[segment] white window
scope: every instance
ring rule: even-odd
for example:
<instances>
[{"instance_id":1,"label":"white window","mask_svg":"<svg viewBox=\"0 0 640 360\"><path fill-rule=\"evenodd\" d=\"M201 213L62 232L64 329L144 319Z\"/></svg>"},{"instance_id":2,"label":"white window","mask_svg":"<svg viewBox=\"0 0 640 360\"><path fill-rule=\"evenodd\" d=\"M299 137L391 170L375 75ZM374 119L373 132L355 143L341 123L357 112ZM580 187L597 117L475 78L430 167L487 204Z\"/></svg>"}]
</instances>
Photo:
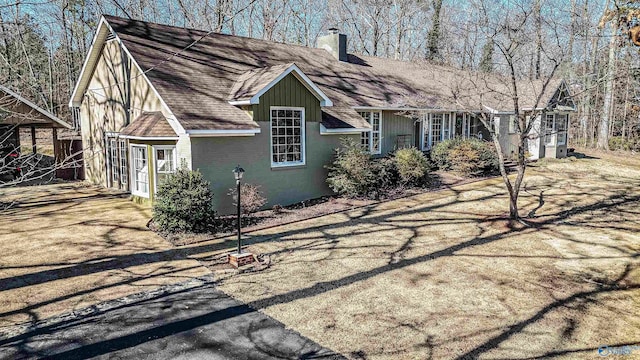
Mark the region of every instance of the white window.
<instances>
[{"instance_id":1,"label":"white window","mask_svg":"<svg viewBox=\"0 0 640 360\"><path fill-rule=\"evenodd\" d=\"M431 137L431 141L430 146L431 148L437 145L442 139L443 114L433 114L431 118L431 132L430 130Z\"/></svg>"},{"instance_id":2,"label":"white window","mask_svg":"<svg viewBox=\"0 0 640 360\"><path fill-rule=\"evenodd\" d=\"M120 170L120 178L122 186L125 190L127 188L128 180L128 175L127 152L127 148L125 140L119 140Z\"/></svg>"},{"instance_id":3,"label":"white window","mask_svg":"<svg viewBox=\"0 0 640 360\"><path fill-rule=\"evenodd\" d=\"M305 129L304 108L271 107L271 118L270 122L271 128L271 166L275 167L305 165Z\"/></svg>"},{"instance_id":4,"label":"white window","mask_svg":"<svg viewBox=\"0 0 640 360\"><path fill-rule=\"evenodd\" d=\"M148 160L147 147L144 145L131 145L131 151L130 151L132 159L131 163L132 169L132 179L131 190L132 194L149 198L149 179Z\"/></svg>"},{"instance_id":5,"label":"white window","mask_svg":"<svg viewBox=\"0 0 640 360\"><path fill-rule=\"evenodd\" d=\"M545 138L545 145L554 145L555 143L555 118L554 114L546 114L545 119L545 128L544 126L545 132L544 130Z\"/></svg>"},{"instance_id":6,"label":"white window","mask_svg":"<svg viewBox=\"0 0 640 360\"><path fill-rule=\"evenodd\" d=\"M557 114L555 118L556 119L555 124L557 132L557 145L566 145L567 139L568 115L564 114Z\"/></svg>"},{"instance_id":7,"label":"white window","mask_svg":"<svg viewBox=\"0 0 640 360\"><path fill-rule=\"evenodd\" d=\"M166 178L170 174L175 173L176 169L176 153L175 146L153 146L154 159L155 167L155 184L154 182L155 189L157 192L158 185L162 183Z\"/></svg>"},{"instance_id":8,"label":"white window","mask_svg":"<svg viewBox=\"0 0 640 360\"><path fill-rule=\"evenodd\" d=\"M110 169L111 175L112 187L119 187L119 172L118 153L117 140L114 138L109 138L109 151L110 155L109 157Z\"/></svg>"},{"instance_id":9,"label":"white window","mask_svg":"<svg viewBox=\"0 0 640 360\"><path fill-rule=\"evenodd\" d=\"M451 138L451 127L452 123L451 122L451 118L450 114L446 113L448 114L443 114L442 136L442 140L447 140Z\"/></svg>"},{"instance_id":10,"label":"white window","mask_svg":"<svg viewBox=\"0 0 640 360\"><path fill-rule=\"evenodd\" d=\"M361 143L364 149L368 151L372 154L381 154L381 140L382 136L381 132L382 120L381 111L368 111L364 112L358 112L372 127L372 131L362 132L361 135Z\"/></svg>"},{"instance_id":11,"label":"white window","mask_svg":"<svg viewBox=\"0 0 640 360\"><path fill-rule=\"evenodd\" d=\"M370 140L371 136L371 131L366 131L361 133L361 144L364 149L368 151L370 151L371 145L370 146L371 142ZM366 122L370 124L371 122L371 112L359 112L360 115L364 118Z\"/></svg>"}]
</instances>

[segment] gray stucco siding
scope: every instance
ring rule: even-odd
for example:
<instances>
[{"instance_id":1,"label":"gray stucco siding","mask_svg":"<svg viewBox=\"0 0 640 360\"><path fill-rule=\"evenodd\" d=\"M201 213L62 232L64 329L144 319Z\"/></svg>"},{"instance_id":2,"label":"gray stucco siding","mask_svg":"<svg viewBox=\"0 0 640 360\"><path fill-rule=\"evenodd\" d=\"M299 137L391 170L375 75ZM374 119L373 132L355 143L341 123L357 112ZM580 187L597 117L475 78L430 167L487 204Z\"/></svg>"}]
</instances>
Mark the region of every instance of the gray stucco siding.
<instances>
[{"instance_id":1,"label":"gray stucco siding","mask_svg":"<svg viewBox=\"0 0 640 360\"><path fill-rule=\"evenodd\" d=\"M214 194L214 205L220 214L229 214L234 212L233 201L228 191L236 185L232 171L237 164L245 169L243 182L258 185L268 202L264 208L269 208L276 204L287 205L305 200L333 194L326 183L327 171L325 166L332 161L335 149L339 147L341 137L350 136L358 140L360 135L320 135L319 122L306 122L306 165L292 167L272 168L270 158L270 127L268 122L259 122L262 133L249 137L227 137L191 138L193 167L201 171L206 179L211 182L211 188Z\"/></svg>"}]
</instances>

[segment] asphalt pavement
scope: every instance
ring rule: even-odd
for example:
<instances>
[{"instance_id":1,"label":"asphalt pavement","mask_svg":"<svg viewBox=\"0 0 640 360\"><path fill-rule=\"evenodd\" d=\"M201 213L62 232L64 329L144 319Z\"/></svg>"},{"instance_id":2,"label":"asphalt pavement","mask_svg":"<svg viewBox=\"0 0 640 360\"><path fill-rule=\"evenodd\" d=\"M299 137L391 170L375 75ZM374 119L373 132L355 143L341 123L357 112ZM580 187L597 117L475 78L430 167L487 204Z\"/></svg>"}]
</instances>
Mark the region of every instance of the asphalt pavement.
<instances>
[{"instance_id":1,"label":"asphalt pavement","mask_svg":"<svg viewBox=\"0 0 640 360\"><path fill-rule=\"evenodd\" d=\"M341 355L321 346L290 329L286 329L282 323L230 297L217 289L213 281L204 281L194 286L168 288L157 293L120 299L87 309L53 318L23 332L0 336L0 359L24 359L37 358L62 359L216 359L345 359Z\"/></svg>"}]
</instances>

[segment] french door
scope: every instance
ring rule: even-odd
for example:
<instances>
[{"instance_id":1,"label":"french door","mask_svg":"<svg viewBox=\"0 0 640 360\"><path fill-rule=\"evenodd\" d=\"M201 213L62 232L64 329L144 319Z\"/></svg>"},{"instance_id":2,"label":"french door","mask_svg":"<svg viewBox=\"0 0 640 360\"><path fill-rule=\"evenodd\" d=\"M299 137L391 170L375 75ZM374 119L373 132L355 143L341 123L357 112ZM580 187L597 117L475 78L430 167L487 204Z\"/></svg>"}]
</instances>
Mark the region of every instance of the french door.
<instances>
[{"instance_id":1,"label":"french door","mask_svg":"<svg viewBox=\"0 0 640 360\"><path fill-rule=\"evenodd\" d=\"M106 154L107 160L107 174L109 187L125 190L128 190L128 155L126 143L126 140L118 138L114 136L108 136L106 140L107 146L107 150Z\"/></svg>"}]
</instances>

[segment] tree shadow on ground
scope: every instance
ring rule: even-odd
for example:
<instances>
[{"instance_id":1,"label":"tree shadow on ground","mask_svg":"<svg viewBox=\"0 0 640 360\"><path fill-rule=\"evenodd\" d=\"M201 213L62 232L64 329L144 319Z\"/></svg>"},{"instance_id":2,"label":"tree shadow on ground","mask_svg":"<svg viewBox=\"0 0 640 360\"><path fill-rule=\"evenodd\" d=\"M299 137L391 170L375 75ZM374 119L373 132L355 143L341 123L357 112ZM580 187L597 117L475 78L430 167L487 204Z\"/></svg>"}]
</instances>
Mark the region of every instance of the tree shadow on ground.
<instances>
[{"instance_id":1,"label":"tree shadow on ground","mask_svg":"<svg viewBox=\"0 0 640 360\"><path fill-rule=\"evenodd\" d=\"M480 203L485 200L506 196L498 184L481 189L483 193L473 198L464 198L460 189L451 189L447 195L450 199L441 203L425 204L418 201L419 197L407 199L408 204L401 208L386 208L384 203L335 216L335 220L328 224L313 225L309 222L280 233L262 236L253 236L247 240L249 244L257 244L294 237L298 240L307 240L311 243L301 245L300 249L312 249L317 246L324 251L327 245L337 247L342 236L333 231L340 228L377 223L390 229L411 231L413 235L395 252L389 255L389 262L385 265L332 280L319 282L313 285L281 294L266 297L222 312L216 311L161 325L148 327L135 333L111 338L69 350L61 355L72 357L84 354L95 356L140 345L152 340L167 337L213 323L243 315L248 312L315 296L396 270L446 257L458 256L461 251L482 246L511 236L539 231L556 231L554 227L561 222L573 227L589 225L607 230L610 224L592 224L589 214L616 209L622 204L640 204L640 195L632 195L631 190L638 184L632 184L597 201L538 216L531 216L534 227L517 226L500 216L473 212L449 211L445 208L451 204ZM197 258L203 254L228 248L226 243L199 245L186 248L101 258L65 266L63 272L58 269L40 271L4 280L0 286L0 291L20 287L120 268L125 264L132 266L156 262L162 259L178 259ZM578 301L591 301L596 295L626 290L639 289L637 284L625 284L626 277L636 266L627 264L625 272L616 279L604 281L593 289L576 293L559 299L541 309L531 317L515 323L459 358L475 358L498 347L502 343L553 311ZM436 225L440 223L454 224L461 223L476 224L479 234L468 240L416 257L407 257L406 252L411 246L417 227ZM441 211L442 218L435 220L419 220L403 221L402 216L431 211ZM365 236L375 234L380 229L369 229L365 226L357 229L357 235ZM637 257L637 252L619 247L612 247L630 259ZM506 224L502 231L486 232L486 229L498 223ZM568 241L582 242L568 234L559 234ZM26 340L38 333L20 335L20 339ZM6 345L17 339L6 339L0 343ZM600 259L597 254L585 258ZM582 192L576 191L575 196L585 196ZM307 235L317 231L319 235ZM602 191L611 190L603 187Z\"/></svg>"}]
</instances>

